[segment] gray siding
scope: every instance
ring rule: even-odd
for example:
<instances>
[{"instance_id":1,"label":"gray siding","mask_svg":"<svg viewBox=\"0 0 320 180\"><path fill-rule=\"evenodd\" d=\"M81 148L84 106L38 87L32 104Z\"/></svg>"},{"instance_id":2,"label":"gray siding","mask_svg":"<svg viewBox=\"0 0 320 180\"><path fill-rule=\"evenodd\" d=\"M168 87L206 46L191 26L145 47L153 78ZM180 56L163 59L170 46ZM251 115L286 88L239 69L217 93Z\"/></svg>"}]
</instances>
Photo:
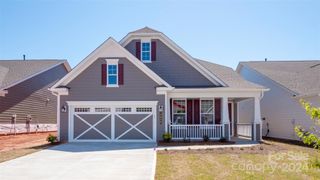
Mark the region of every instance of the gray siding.
<instances>
[{"instance_id":1,"label":"gray siding","mask_svg":"<svg viewBox=\"0 0 320 180\"><path fill-rule=\"evenodd\" d=\"M0 124L10 124L12 115L17 113L17 123L26 123L26 117L28 114L32 115L33 120L32 123L35 124L37 123L42 124L56 124L56 98L48 89L51 85L59 79L63 77L67 72L63 64L55 67L34 77L12 87L8 89L8 94L4 97L0 97Z\"/></svg>"},{"instance_id":2,"label":"gray siding","mask_svg":"<svg viewBox=\"0 0 320 180\"><path fill-rule=\"evenodd\" d=\"M164 96L155 94L157 93L155 88L159 85L151 79L133 64L124 58L119 58L119 64L124 64L124 84L117 88L108 88L102 85L101 84L101 64L105 63L104 58L99 58L78 76L67 85L70 88L68 96L61 96L61 106L66 105L66 101L158 101L158 105L164 105ZM61 132L60 136L62 141L68 141L68 113L61 113L61 129L60 127ZM164 124L157 120L157 137L159 140L164 132Z\"/></svg>"},{"instance_id":3,"label":"gray siding","mask_svg":"<svg viewBox=\"0 0 320 180\"><path fill-rule=\"evenodd\" d=\"M311 127L313 121L305 114L305 110L301 106L298 98L294 98L292 93L283 88L273 81L266 77L261 75L255 71L250 69L246 67L243 67L240 72L240 73L245 79L250 81L264 86L270 89L270 91L265 92L264 96L261 101L261 117L266 119L262 121L262 136L265 136L267 133L267 122L269 125L269 132L268 136L277 138L298 140L293 128L297 125L301 125L307 128ZM240 122L252 122L254 110L253 105L253 99L240 102L239 107L239 118ZM314 96L314 97L306 99L315 105L319 104L319 96Z\"/></svg>"},{"instance_id":4,"label":"gray siding","mask_svg":"<svg viewBox=\"0 0 320 180\"><path fill-rule=\"evenodd\" d=\"M171 85L177 87L214 87L214 84L212 83L198 71L195 69L178 55L163 43L159 40L156 40L157 43L156 60L151 63L146 63L147 66L155 72L162 78ZM125 48L135 56L135 44L138 40L134 40L128 44Z\"/></svg>"}]
</instances>

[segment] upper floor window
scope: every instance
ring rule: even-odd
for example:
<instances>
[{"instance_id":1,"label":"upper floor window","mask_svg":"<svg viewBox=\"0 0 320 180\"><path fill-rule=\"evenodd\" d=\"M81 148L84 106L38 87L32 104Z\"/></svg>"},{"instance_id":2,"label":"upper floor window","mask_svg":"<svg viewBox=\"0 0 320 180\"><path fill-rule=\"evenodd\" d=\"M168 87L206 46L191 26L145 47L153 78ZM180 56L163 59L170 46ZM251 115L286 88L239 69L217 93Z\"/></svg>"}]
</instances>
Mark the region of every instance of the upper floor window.
<instances>
[{"instance_id":1,"label":"upper floor window","mask_svg":"<svg viewBox=\"0 0 320 180\"><path fill-rule=\"evenodd\" d=\"M143 62L151 62L151 43L149 42L142 42L141 45L141 57L143 58L141 58Z\"/></svg>"},{"instance_id":2,"label":"upper floor window","mask_svg":"<svg viewBox=\"0 0 320 180\"><path fill-rule=\"evenodd\" d=\"M119 68L118 59L106 59L106 64L105 69L106 75L104 76L107 87L118 87L119 83L119 78L122 78L120 77L119 77L121 73L119 69L122 69L120 68Z\"/></svg>"},{"instance_id":3,"label":"upper floor window","mask_svg":"<svg viewBox=\"0 0 320 180\"><path fill-rule=\"evenodd\" d=\"M107 69L108 74L107 79L108 85L115 86L113 85L118 85L118 73L117 68L118 70L118 65L108 65L107 68L108 66L108 71Z\"/></svg>"}]
</instances>

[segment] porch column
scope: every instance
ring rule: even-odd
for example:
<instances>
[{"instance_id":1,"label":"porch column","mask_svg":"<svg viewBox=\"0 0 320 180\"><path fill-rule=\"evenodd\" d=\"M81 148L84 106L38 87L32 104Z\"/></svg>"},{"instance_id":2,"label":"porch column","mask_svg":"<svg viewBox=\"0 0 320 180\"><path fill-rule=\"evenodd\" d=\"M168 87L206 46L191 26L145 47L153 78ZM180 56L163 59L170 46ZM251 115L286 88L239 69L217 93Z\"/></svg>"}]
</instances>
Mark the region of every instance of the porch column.
<instances>
[{"instance_id":1,"label":"porch column","mask_svg":"<svg viewBox=\"0 0 320 180\"><path fill-rule=\"evenodd\" d=\"M228 104L228 97L222 97L222 120L221 124L223 125L224 131L224 137L228 140L230 140L230 123L229 119Z\"/></svg>"},{"instance_id":2,"label":"porch column","mask_svg":"<svg viewBox=\"0 0 320 180\"><path fill-rule=\"evenodd\" d=\"M260 102L260 97L254 97L254 117L252 125L253 125L252 130L252 140L257 141L261 141L262 139L262 128L261 119Z\"/></svg>"}]
</instances>

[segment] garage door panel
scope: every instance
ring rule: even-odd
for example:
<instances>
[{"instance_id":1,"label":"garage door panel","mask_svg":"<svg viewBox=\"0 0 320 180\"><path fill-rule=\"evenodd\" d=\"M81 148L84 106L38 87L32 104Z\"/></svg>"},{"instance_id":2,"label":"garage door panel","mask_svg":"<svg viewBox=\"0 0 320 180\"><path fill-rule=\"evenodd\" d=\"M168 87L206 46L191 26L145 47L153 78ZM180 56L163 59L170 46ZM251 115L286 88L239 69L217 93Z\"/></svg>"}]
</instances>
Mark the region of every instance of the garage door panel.
<instances>
[{"instance_id":1,"label":"garage door panel","mask_svg":"<svg viewBox=\"0 0 320 180\"><path fill-rule=\"evenodd\" d=\"M131 130L123 136L120 138L118 139L121 140L147 140L149 139L142 134L136 130L134 129ZM148 136L151 137L153 136Z\"/></svg>"},{"instance_id":2,"label":"garage door panel","mask_svg":"<svg viewBox=\"0 0 320 180\"><path fill-rule=\"evenodd\" d=\"M104 136L93 129L90 130L80 137L79 136L78 140L94 140L92 139L101 140L105 140L106 138Z\"/></svg>"},{"instance_id":3,"label":"garage door panel","mask_svg":"<svg viewBox=\"0 0 320 180\"><path fill-rule=\"evenodd\" d=\"M79 141L83 140L90 141L133 141L155 141L155 133L156 127L155 110L157 102L153 101L142 103L138 101L130 101L126 104L122 102L112 102L113 106L109 104L110 102L97 102L97 106L94 101L88 103L92 105L86 105L87 102L74 102L75 106L70 107L69 118L70 116L70 126L71 132L70 136L72 141Z\"/></svg>"}]
</instances>

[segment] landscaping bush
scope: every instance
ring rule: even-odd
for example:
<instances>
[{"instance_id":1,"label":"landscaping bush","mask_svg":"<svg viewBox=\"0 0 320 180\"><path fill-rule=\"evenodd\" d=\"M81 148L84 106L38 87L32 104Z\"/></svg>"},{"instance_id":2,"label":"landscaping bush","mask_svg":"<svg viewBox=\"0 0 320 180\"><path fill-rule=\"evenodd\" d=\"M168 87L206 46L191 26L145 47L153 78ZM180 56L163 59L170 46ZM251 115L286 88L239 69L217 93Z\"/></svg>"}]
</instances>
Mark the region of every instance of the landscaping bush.
<instances>
[{"instance_id":1,"label":"landscaping bush","mask_svg":"<svg viewBox=\"0 0 320 180\"><path fill-rule=\"evenodd\" d=\"M218 141L223 142L227 142L227 139L226 138L222 138Z\"/></svg>"},{"instance_id":2,"label":"landscaping bush","mask_svg":"<svg viewBox=\"0 0 320 180\"><path fill-rule=\"evenodd\" d=\"M209 140L209 137L206 135L203 136L203 141L206 142L210 141Z\"/></svg>"},{"instance_id":3,"label":"landscaping bush","mask_svg":"<svg viewBox=\"0 0 320 180\"><path fill-rule=\"evenodd\" d=\"M48 139L46 140L52 144L57 142L58 141L57 136L50 134L49 134L47 138Z\"/></svg>"},{"instance_id":4,"label":"landscaping bush","mask_svg":"<svg viewBox=\"0 0 320 180\"><path fill-rule=\"evenodd\" d=\"M164 141L166 142L170 142L172 138L172 135L169 133L164 133L163 136L162 136Z\"/></svg>"}]
</instances>

